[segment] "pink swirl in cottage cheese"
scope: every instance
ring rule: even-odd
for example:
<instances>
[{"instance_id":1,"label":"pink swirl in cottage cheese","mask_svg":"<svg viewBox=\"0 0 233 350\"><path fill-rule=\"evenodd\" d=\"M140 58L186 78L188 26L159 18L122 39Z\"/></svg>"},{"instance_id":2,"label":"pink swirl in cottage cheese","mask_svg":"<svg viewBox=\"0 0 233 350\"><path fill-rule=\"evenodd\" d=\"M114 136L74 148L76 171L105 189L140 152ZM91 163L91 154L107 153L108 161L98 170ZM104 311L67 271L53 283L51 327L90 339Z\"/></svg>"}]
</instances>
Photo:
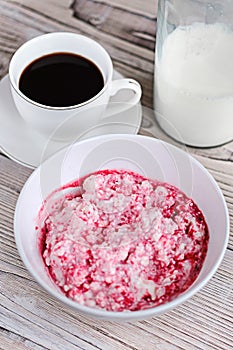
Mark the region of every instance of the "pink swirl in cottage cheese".
<instances>
[{"instance_id":1,"label":"pink swirl in cottage cheese","mask_svg":"<svg viewBox=\"0 0 233 350\"><path fill-rule=\"evenodd\" d=\"M95 308L101 308L111 311L137 310L150 308L170 301L186 290L196 279L201 269L206 255L209 237L208 228L202 213L194 202L177 188L169 184L146 178L138 174L125 170L103 170L89 175L63 187L53 193L40 210L38 223L39 238L43 259L51 277L54 281L68 297L84 305Z\"/></svg>"}]
</instances>

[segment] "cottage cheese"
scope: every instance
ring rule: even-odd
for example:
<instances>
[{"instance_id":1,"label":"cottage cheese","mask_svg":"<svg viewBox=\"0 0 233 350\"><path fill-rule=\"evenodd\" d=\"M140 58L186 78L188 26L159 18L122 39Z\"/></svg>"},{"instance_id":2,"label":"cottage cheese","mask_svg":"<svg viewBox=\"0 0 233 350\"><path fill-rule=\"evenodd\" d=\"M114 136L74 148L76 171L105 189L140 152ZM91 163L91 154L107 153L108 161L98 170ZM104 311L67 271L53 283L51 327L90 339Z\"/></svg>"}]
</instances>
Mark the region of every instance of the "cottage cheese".
<instances>
[{"instance_id":1,"label":"cottage cheese","mask_svg":"<svg viewBox=\"0 0 233 350\"><path fill-rule=\"evenodd\" d=\"M39 242L42 255L50 275L55 282L68 297L86 306L114 311L137 310L149 308L170 301L189 287L198 276L206 255L209 236L207 226L203 215L194 202L178 189L168 184L146 178L138 174L124 170L104 170L90 175L58 190L45 203L41 209L38 219Z\"/></svg>"}]
</instances>

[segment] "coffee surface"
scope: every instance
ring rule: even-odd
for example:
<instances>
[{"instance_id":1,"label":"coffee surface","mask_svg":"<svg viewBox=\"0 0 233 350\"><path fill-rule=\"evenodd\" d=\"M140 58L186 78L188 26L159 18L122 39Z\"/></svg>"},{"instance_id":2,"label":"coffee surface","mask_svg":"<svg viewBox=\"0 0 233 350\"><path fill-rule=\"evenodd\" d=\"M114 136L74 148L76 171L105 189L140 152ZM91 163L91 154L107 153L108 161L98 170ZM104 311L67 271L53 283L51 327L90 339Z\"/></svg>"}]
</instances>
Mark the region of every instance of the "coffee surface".
<instances>
[{"instance_id":1,"label":"coffee surface","mask_svg":"<svg viewBox=\"0 0 233 350\"><path fill-rule=\"evenodd\" d=\"M73 106L87 101L98 94L102 89L104 85L104 80L102 74L97 66L91 61L81 56L75 54L59 52L43 56L30 63L24 70L21 75L19 82L19 89L27 97L36 102L47 106L58 107L64 107Z\"/></svg>"}]
</instances>

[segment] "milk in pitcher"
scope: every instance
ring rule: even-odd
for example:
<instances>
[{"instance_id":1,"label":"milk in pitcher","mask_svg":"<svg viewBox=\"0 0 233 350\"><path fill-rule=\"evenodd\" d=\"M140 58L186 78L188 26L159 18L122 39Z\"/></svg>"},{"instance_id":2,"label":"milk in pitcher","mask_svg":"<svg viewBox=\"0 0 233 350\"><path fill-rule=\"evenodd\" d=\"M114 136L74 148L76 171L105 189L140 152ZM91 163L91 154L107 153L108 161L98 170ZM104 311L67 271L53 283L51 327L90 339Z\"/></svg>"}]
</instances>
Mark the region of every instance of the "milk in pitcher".
<instances>
[{"instance_id":1,"label":"milk in pitcher","mask_svg":"<svg viewBox=\"0 0 233 350\"><path fill-rule=\"evenodd\" d=\"M161 127L171 136L177 140L186 144L194 146L205 147L220 145L233 139L233 32L227 28L224 24L217 23L211 24L200 23L196 22L188 26L179 26L166 37L163 43L161 50L160 57L156 56L154 95L154 107L156 117Z\"/></svg>"}]
</instances>

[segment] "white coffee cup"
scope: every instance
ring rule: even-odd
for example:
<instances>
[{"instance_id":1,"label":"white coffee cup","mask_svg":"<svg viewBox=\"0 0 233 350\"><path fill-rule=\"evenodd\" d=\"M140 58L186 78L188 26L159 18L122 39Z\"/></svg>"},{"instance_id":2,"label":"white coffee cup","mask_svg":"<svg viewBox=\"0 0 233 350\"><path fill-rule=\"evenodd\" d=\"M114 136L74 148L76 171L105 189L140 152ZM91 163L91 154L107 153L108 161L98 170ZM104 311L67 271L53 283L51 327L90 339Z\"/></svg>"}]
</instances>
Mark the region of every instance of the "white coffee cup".
<instances>
[{"instance_id":1,"label":"white coffee cup","mask_svg":"<svg viewBox=\"0 0 233 350\"><path fill-rule=\"evenodd\" d=\"M125 89L129 89L134 92L126 103L117 105L117 113L138 103L141 97L141 88L139 83L132 79L126 79L112 80L113 74L113 67L111 59L109 55L103 47L95 41L87 37L75 33L61 32L56 32L39 36L32 39L23 44L15 53L10 61L9 70L9 75L12 94L15 104L21 116L28 124L39 132L47 136L53 137L59 140L66 140L79 135L100 122L107 121L104 111L109 102L110 97L114 95L120 90ZM46 55L59 52L77 54L91 61L98 67L102 74L104 81L104 85L101 91L94 97L82 103L76 105L65 107L56 107L43 105L32 100L23 94L19 88L19 81L22 73L27 66L37 59Z\"/></svg>"}]
</instances>

